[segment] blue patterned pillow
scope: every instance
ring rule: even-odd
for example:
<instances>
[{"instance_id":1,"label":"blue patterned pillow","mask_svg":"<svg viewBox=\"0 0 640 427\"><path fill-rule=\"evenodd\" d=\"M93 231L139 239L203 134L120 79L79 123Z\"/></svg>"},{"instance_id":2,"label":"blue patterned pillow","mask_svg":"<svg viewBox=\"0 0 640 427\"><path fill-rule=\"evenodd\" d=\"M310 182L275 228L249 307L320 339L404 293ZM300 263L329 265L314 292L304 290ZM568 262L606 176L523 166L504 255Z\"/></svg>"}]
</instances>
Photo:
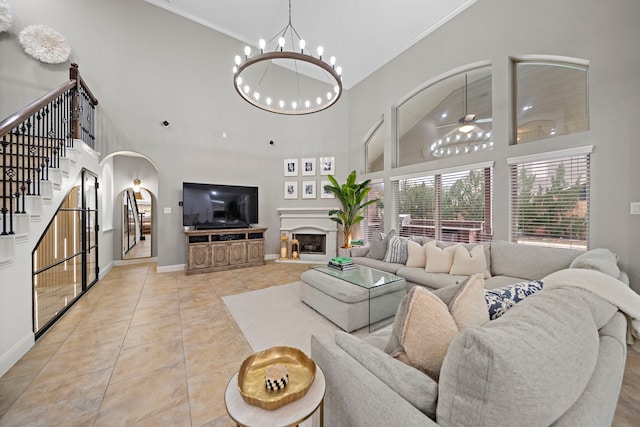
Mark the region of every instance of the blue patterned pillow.
<instances>
[{"instance_id":1,"label":"blue patterned pillow","mask_svg":"<svg viewBox=\"0 0 640 427\"><path fill-rule=\"evenodd\" d=\"M406 264L408 258L407 239L393 235L389 241L384 259L385 262L402 264Z\"/></svg>"},{"instance_id":2,"label":"blue patterned pillow","mask_svg":"<svg viewBox=\"0 0 640 427\"><path fill-rule=\"evenodd\" d=\"M539 280L528 282L522 282L495 289L485 290L485 298L488 307L490 319L492 320L496 319L505 313L511 307L528 296L537 292L543 288L543 282Z\"/></svg>"}]
</instances>

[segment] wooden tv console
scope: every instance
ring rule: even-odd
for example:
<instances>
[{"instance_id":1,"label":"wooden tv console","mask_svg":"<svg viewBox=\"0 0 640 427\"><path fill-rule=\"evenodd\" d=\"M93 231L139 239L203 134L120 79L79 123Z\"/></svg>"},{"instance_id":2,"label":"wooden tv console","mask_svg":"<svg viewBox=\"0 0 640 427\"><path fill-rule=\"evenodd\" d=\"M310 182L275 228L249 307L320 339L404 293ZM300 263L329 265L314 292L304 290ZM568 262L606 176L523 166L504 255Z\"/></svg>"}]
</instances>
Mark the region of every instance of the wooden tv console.
<instances>
[{"instance_id":1,"label":"wooden tv console","mask_svg":"<svg viewBox=\"0 0 640 427\"><path fill-rule=\"evenodd\" d=\"M227 270L265 264L264 253L264 234L268 228L239 228L237 229L221 229L190 231L184 231L187 242L187 264L185 268L185 275Z\"/></svg>"}]
</instances>

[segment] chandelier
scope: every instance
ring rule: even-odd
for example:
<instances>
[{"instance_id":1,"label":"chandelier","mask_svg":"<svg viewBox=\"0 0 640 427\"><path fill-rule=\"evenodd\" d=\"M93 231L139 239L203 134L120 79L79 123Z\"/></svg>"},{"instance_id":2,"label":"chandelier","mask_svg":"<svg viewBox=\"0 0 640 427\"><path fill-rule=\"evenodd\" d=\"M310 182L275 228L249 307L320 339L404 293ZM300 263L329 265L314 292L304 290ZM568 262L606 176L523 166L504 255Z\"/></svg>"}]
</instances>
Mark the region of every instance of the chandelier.
<instances>
[{"instance_id":1,"label":"chandelier","mask_svg":"<svg viewBox=\"0 0 640 427\"><path fill-rule=\"evenodd\" d=\"M317 47L315 57L307 47L306 42L293 27L291 19L291 0L289 0L289 23L268 41L261 39L258 44L259 49L254 53L249 45L245 47L243 56L236 55L233 71L234 88L243 99L256 107L269 112L288 115L303 115L321 111L336 103L342 93L342 68L336 65L335 57L330 57L328 62L323 59L324 51L322 46Z\"/></svg>"}]
</instances>

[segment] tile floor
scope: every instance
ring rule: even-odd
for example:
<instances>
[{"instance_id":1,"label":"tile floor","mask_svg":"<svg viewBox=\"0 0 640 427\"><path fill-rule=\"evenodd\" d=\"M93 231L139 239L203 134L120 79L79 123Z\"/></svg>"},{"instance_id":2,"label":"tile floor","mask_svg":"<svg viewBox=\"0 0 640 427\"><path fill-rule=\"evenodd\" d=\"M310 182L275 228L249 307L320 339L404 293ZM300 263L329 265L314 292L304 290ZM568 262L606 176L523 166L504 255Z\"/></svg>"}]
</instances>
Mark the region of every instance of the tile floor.
<instances>
[{"instance_id":1,"label":"tile floor","mask_svg":"<svg viewBox=\"0 0 640 427\"><path fill-rule=\"evenodd\" d=\"M252 350L221 300L223 296L296 281L308 265L295 263L277 264L271 262L264 266L232 271L189 276L180 272L157 274L155 264L141 264L114 268L99 282L13 367L0 380L0 426L107 426L132 425L177 426L233 426L224 409L223 393L228 380L244 358L251 354ZM614 426L636 426L640 424L640 353L629 351L628 362Z\"/></svg>"}]
</instances>

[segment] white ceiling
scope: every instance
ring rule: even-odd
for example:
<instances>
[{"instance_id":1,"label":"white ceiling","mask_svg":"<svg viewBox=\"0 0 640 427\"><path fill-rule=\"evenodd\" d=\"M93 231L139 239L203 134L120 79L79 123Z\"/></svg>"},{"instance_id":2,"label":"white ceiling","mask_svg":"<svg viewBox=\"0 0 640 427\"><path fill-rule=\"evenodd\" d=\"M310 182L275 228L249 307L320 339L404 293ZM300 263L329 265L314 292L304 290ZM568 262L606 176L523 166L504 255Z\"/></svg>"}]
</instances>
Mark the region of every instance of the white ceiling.
<instances>
[{"instance_id":1,"label":"white ceiling","mask_svg":"<svg viewBox=\"0 0 640 427\"><path fill-rule=\"evenodd\" d=\"M324 46L325 57L336 56L338 65L343 67L343 84L346 89L350 88L472 4L478 0L321 0L292 0L292 24L313 52L318 45ZM194 21L256 47L259 38L269 39L285 27L289 18L289 0L144 0L150 3ZM231 68L234 60L231 56L229 63Z\"/></svg>"}]
</instances>

